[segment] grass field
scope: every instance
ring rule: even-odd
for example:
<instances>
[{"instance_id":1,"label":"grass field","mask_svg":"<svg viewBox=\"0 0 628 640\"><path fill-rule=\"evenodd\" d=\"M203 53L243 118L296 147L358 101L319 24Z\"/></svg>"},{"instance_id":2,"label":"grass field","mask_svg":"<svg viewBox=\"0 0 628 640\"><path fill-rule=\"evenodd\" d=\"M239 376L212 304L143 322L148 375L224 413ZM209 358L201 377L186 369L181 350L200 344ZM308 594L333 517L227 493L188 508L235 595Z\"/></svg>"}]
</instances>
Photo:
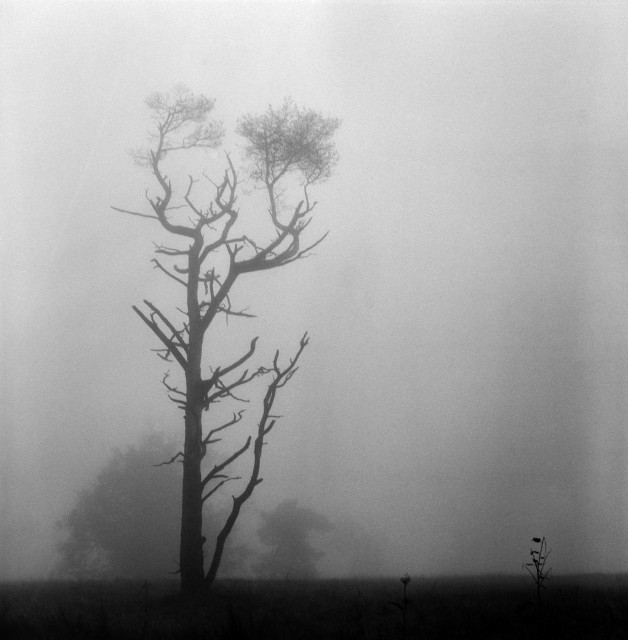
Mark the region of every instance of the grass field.
<instances>
[{"instance_id":1,"label":"grass field","mask_svg":"<svg viewBox=\"0 0 628 640\"><path fill-rule=\"evenodd\" d=\"M400 579L293 581L265 581L225 580L218 583L210 595L192 601L179 598L176 582L29 582L0 584L0 638L151 639L295 639L504 638L590 638L611 639L628 638L628 576L552 577L543 593L543 607L539 616L533 582L527 577L413 578L409 584L405 628L401 609L389 603L402 602L403 594Z\"/></svg>"}]
</instances>

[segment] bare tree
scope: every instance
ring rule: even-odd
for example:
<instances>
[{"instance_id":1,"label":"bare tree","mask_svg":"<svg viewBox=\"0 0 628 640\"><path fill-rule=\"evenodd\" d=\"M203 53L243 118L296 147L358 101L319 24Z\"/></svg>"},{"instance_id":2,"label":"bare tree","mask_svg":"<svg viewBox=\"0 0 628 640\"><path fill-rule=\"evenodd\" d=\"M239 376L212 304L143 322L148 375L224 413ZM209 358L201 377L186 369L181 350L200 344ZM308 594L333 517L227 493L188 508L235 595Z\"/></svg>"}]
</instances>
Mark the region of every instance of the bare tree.
<instances>
[{"instance_id":1,"label":"bare tree","mask_svg":"<svg viewBox=\"0 0 628 640\"><path fill-rule=\"evenodd\" d=\"M239 120L236 132L245 139L245 155L249 163L248 179L263 192L268 215L258 216L255 224L247 226L239 220L240 212L235 205L240 191L240 174L227 153L222 179L214 183L207 174L203 180L190 174L180 187L174 186L165 169L166 159L173 154L189 154L201 147L217 148L224 133L221 125L208 119L214 102L202 95L196 96L183 86L165 94L155 93L145 100L155 123L149 148L133 152L136 162L148 168L157 182L158 196L145 193L150 209L146 212L113 207L115 210L157 221L177 244L155 244L154 267L184 288L184 302L178 309L180 316L167 315L157 305L145 299L143 308L134 305L133 309L161 342L157 354L166 361L177 361L184 378L182 389L170 382L167 372L162 381L171 400L184 410L184 449L174 457L183 462L180 574L182 592L193 593L211 585L220 565L224 546L244 504L259 484L263 443L278 417L271 412L278 390L285 386L297 369L297 363L309 340L306 332L301 339L295 354L284 362L277 350L271 366L244 368L255 353L258 337L253 338L247 352L227 364L205 366L202 354L209 330L219 316L252 317L247 311L233 308L230 293L236 281L245 274L281 267L308 255L326 234L303 246L302 237L317 203L310 199L310 188L329 176L337 158L332 138L340 122L317 112L299 108L289 99L279 108L270 107L261 115L245 115ZM219 441L231 427L242 420L244 411L235 412L230 420L203 430L203 414L226 398L238 401L241 388L259 377L268 380L261 415L253 434L225 458L208 467L202 464L209 446ZM230 480L242 480L244 488L233 497L232 508L217 538L207 575L204 568L203 503ZM251 451L250 471L246 480L229 473L230 465ZM288 204L296 189L300 194L292 204ZM267 225L263 229L258 222L261 216Z\"/></svg>"}]
</instances>

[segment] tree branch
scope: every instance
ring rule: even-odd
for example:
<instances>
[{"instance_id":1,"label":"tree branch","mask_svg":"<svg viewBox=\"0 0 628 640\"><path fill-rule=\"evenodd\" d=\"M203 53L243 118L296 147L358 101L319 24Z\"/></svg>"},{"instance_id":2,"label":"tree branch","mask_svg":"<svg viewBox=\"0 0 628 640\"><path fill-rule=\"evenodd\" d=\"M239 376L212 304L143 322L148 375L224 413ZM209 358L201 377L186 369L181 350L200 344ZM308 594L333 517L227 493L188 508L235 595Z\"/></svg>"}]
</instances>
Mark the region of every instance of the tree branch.
<instances>
[{"instance_id":1,"label":"tree branch","mask_svg":"<svg viewBox=\"0 0 628 640\"><path fill-rule=\"evenodd\" d=\"M169 392L168 396L171 401L179 406L180 408L185 409L187 402L187 394L184 392L173 386L168 384L167 380L170 374L167 371L162 378L162 383L166 388ZM170 394L175 394L181 396L181 398L174 397Z\"/></svg>"},{"instance_id":2,"label":"tree branch","mask_svg":"<svg viewBox=\"0 0 628 640\"><path fill-rule=\"evenodd\" d=\"M169 256L178 256L189 255L189 249L181 250L169 247L162 245L158 245L155 243L153 243L155 247L155 253L163 254Z\"/></svg>"},{"instance_id":3,"label":"tree branch","mask_svg":"<svg viewBox=\"0 0 628 640\"><path fill-rule=\"evenodd\" d=\"M202 504L213 495L217 491L227 482L235 480L239 480L242 478L238 476L239 477L230 477L226 478L219 483L212 489L202 497Z\"/></svg>"},{"instance_id":4,"label":"tree branch","mask_svg":"<svg viewBox=\"0 0 628 640\"><path fill-rule=\"evenodd\" d=\"M212 429L204 439L203 439L202 443L205 447L210 443L220 441L218 440L212 440L212 437L216 434L237 423L241 421L244 412L245 411L241 410L233 413L233 418L229 421L219 427Z\"/></svg>"},{"instance_id":5,"label":"tree branch","mask_svg":"<svg viewBox=\"0 0 628 640\"><path fill-rule=\"evenodd\" d=\"M176 329L172 323L169 320L154 304L147 300L144 300L144 302L164 323L173 333L173 339L176 337L180 347L181 347L187 355L189 351L189 348L187 344L181 336L181 334L185 331L185 327L181 329Z\"/></svg>"},{"instance_id":6,"label":"tree branch","mask_svg":"<svg viewBox=\"0 0 628 640\"><path fill-rule=\"evenodd\" d=\"M248 313L247 314L246 309L242 311L233 311L230 305L226 306L222 306L218 308L218 312L224 313L227 317L229 316L233 316L247 318L249 319L258 317L254 314Z\"/></svg>"},{"instance_id":7,"label":"tree branch","mask_svg":"<svg viewBox=\"0 0 628 640\"><path fill-rule=\"evenodd\" d=\"M300 251L292 258L287 260L282 264L288 264L297 260L300 259L309 257L309 252L317 246L322 243L329 234L329 231L328 231L316 241L304 249Z\"/></svg>"},{"instance_id":8,"label":"tree branch","mask_svg":"<svg viewBox=\"0 0 628 640\"><path fill-rule=\"evenodd\" d=\"M225 175L221 184L216 186L216 194L214 201L221 212L212 217L207 223L214 222L224 215L230 216L223 228L219 238L205 247L200 255L200 265L204 262L209 254L221 246L226 244L230 230L236 222L238 217L238 212L233 209L233 206L237 200L236 193L238 182L237 173L228 154L227 159L230 167L225 171ZM227 187L229 190L229 195L227 201L222 200Z\"/></svg>"},{"instance_id":9,"label":"tree branch","mask_svg":"<svg viewBox=\"0 0 628 640\"><path fill-rule=\"evenodd\" d=\"M155 321L144 315L137 306L133 305L132 308L149 327L166 347L166 354L171 353L185 371L187 368L187 361L186 359L172 339L167 337Z\"/></svg>"},{"instance_id":10,"label":"tree branch","mask_svg":"<svg viewBox=\"0 0 628 640\"><path fill-rule=\"evenodd\" d=\"M232 509L217 537L216 544L210 567L206 576L206 583L211 584L216 576L226 541L238 517L243 504L249 499L255 488L264 479L260 478L261 460L264 441L264 437L271 430L276 421L271 416L271 412L278 388L282 387L296 370L297 363L303 351L310 341L306 332L301 339L296 355L291 359L289 364L283 371L278 364L279 352L276 353L273 364L274 378L268 386L263 403L263 413L257 429L257 434L253 448L253 465L249 479L243 491L238 496L232 496ZM271 423L267 424L270 418Z\"/></svg>"},{"instance_id":11,"label":"tree branch","mask_svg":"<svg viewBox=\"0 0 628 640\"><path fill-rule=\"evenodd\" d=\"M119 208L117 207L111 206L112 209L119 212L140 217L152 219L159 221L159 218L156 216L128 210Z\"/></svg>"},{"instance_id":12,"label":"tree branch","mask_svg":"<svg viewBox=\"0 0 628 640\"><path fill-rule=\"evenodd\" d=\"M251 341L249 349L246 353L237 360L226 367L222 368L220 366L216 368L211 378L202 381L201 383L204 394L207 394L211 389L219 380L222 376L227 375L245 363L254 354L259 336L257 336Z\"/></svg>"},{"instance_id":13,"label":"tree branch","mask_svg":"<svg viewBox=\"0 0 628 640\"><path fill-rule=\"evenodd\" d=\"M183 459L184 457L184 453L180 451L179 450L170 460L155 464L152 466L157 467L168 465L171 464L177 460L179 458Z\"/></svg>"},{"instance_id":14,"label":"tree branch","mask_svg":"<svg viewBox=\"0 0 628 640\"><path fill-rule=\"evenodd\" d=\"M286 263L298 253L299 249L299 238L302 228L298 224L307 211L302 214L301 209L303 202L302 200L294 211L290 222L286 225L281 224L278 220L276 213L272 214L272 206L271 209L271 217L278 231L277 238L259 251L254 257L244 261L234 262L233 267L238 274L248 272L264 270L280 266ZM282 251L276 251L284 242L289 236L291 239L289 246Z\"/></svg>"},{"instance_id":15,"label":"tree branch","mask_svg":"<svg viewBox=\"0 0 628 640\"><path fill-rule=\"evenodd\" d=\"M251 374L246 369L236 381L230 384L223 384L220 379L216 379L214 385L219 390L212 394L208 394L206 398L204 408L207 409L209 405L225 397L229 397L242 402L248 402L248 400L239 398L233 394L233 390L241 386L245 385L265 372L263 368L260 368Z\"/></svg>"},{"instance_id":16,"label":"tree branch","mask_svg":"<svg viewBox=\"0 0 628 640\"><path fill-rule=\"evenodd\" d=\"M201 482L201 486L205 487L207 483L213 479L218 474L238 458L249 448L251 441L251 436L249 436L244 446L235 452L228 458L220 464L214 466L213 468L205 477Z\"/></svg>"},{"instance_id":17,"label":"tree branch","mask_svg":"<svg viewBox=\"0 0 628 640\"><path fill-rule=\"evenodd\" d=\"M187 283L170 272L154 257L151 261L155 264L155 268L158 268L173 280L187 288Z\"/></svg>"}]
</instances>

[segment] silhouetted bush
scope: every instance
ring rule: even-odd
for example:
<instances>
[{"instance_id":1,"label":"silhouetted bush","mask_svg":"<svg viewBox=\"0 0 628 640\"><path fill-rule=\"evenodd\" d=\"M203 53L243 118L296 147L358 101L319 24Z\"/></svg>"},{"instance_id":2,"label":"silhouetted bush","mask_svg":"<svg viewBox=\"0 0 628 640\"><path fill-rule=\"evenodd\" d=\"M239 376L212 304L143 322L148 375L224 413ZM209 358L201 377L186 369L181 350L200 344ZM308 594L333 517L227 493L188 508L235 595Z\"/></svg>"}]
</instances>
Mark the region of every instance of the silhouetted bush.
<instances>
[{"instance_id":1,"label":"silhouetted bush","mask_svg":"<svg viewBox=\"0 0 628 640\"><path fill-rule=\"evenodd\" d=\"M65 538L58 546L60 557L55 573L59 577L89 579L118 577L129 578L143 578L166 577L178 569L181 502L181 482L182 466L177 459L171 464L154 466L172 459L177 453L177 445L161 433L151 432L141 436L138 445L127 447L126 451L115 450L90 489L81 491L75 507L57 523L58 529L64 532ZM250 551L245 545L234 540L233 545L226 549L223 575L236 574ZM205 512L208 547L213 543L217 529L207 505Z\"/></svg>"},{"instance_id":2,"label":"silhouetted bush","mask_svg":"<svg viewBox=\"0 0 628 640\"><path fill-rule=\"evenodd\" d=\"M308 508L299 507L296 500L284 500L271 512L262 513L258 535L261 542L272 549L253 567L258 576L274 578L295 578L300 579L318 577L318 572L316 563L324 554L313 547L309 539L312 532L328 532L333 528L326 517Z\"/></svg>"}]
</instances>

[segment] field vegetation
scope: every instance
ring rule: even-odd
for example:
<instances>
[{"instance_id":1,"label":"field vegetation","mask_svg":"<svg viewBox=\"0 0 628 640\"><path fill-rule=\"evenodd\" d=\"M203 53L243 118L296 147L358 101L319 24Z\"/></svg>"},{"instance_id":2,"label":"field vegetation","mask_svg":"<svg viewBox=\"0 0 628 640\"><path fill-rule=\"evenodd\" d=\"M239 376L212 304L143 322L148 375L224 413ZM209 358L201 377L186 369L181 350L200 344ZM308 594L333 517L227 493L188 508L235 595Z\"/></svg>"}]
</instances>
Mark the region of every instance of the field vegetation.
<instances>
[{"instance_id":1,"label":"field vegetation","mask_svg":"<svg viewBox=\"0 0 628 640\"><path fill-rule=\"evenodd\" d=\"M554 577L544 596L543 614L538 618L533 587L524 577L414 577L408 585L405 623L398 607L393 606L405 596L399 579L287 580L218 580L210 594L187 599L179 595L178 582L98 581L1 583L0 588L0 634L1 638L84 639L219 639L370 639L426 638L433 639L480 638L625 638L628 631L628 576Z\"/></svg>"}]
</instances>

